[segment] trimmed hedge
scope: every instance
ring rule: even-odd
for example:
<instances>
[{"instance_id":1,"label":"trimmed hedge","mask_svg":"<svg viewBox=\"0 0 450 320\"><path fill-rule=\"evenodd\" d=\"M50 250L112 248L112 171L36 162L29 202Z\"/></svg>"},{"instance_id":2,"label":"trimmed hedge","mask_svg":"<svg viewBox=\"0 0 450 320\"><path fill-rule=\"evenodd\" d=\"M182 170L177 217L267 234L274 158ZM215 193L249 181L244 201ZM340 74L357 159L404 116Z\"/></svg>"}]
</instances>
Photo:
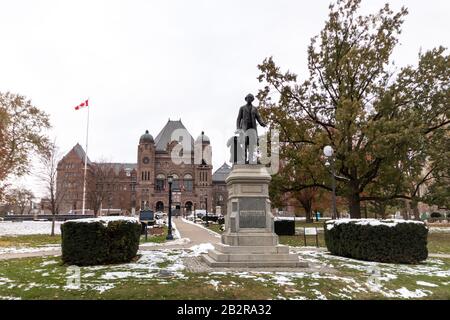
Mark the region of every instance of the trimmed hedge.
<instances>
[{"instance_id":1,"label":"trimmed hedge","mask_svg":"<svg viewBox=\"0 0 450 320\"><path fill-rule=\"evenodd\" d=\"M219 217L214 215L206 215L201 218L204 222L218 222Z\"/></svg>"},{"instance_id":2,"label":"trimmed hedge","mask_svg":"<svg viewBox=\"0 0 450 320\"><path fill-rule=\"evenodd\" d=\"M62 259L64 263L81 266L86 265L96 265L129 262L136 256L138 250L141 230L141 224L136 220L129 219L118 217L113 217L116 219L106 218L83 219L72 221L68 221L61 225L62 249Z\"/></svg>"},{"instance_id":3,"label":"trimmed hedge","mask_svg":"<svg viewBox=\"0 0 450 320\"><path fill-rule=\"evenodd\" d=\"M287 235L292 236L290 235L295 235L295 221L291 220L275 220L274 223L274 230L277 235Z\"/></svg>"},{"instance_id":4,"label":"trimmed hedge","mask_svg":"<svg viewBox=\"0 0 450 320\"><path fill-rule=\"evenodd\" d=\"M345 257L368 261L373 261L389 263L408 263L413 264L427 259L428 255L427 244L428 229L423 222L415 221L384 220L366 219L344 219L340 220L326 221L324 229L325 241L327 248L332 254Z\"/></svg>"},{"instance_id":5,"label":"trimmed hedge","mask_svg":"<svg viewBox=\"0 0 450 320\"><path fill-rule=\"evenodd\" d=\"M430 216L432 218L440 218L442 217L441 213L437 212L432 212Z\"/></svg>"}]
</instances>

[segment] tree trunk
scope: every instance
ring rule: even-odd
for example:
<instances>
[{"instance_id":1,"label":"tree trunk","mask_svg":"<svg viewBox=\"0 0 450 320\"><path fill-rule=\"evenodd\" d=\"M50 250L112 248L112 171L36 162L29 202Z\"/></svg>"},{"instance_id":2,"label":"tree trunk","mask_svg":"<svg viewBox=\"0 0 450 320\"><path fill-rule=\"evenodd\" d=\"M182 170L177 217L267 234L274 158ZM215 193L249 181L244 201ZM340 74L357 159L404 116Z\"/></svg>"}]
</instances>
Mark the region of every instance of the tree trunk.
<instances>
[{"instance_id":1,"label":"tree trunk","mask_svg":"<svg viewBox=\"0 0 450 320\"><path fill-rule=\"evenodd\" d=\"M307 208L309 209L305 208L303 209L305 209L306 219L306 223L311 223L313 222L312 213L311 207Z\"/></svg>"},{"instance_id":2,"label":"tree trunk","mask_svg":"<svg viewBox=\"0 0 450 320\"><path fill-rule=\"evenodd\" d=\"M306 221L307 223L311 223L313 222L312 211L312 199L300 199L299 201L305 211L305 215Z\"/></svg>"},{"instance_id":3,"label":"tree trunk","mask_svg":"<svg viewBox=\"0 0 450 320\"><path fill-rule=\"evenodd\" d=\"M55 224L56 216L54 213L52 216L52 225L51 232L51 236L54 236L55 234Z\"/></svg>"},{"instance_id":4,"label":"tree trunk","mask_svg":"<svg viewBox=\"0 0 450 320\"><path fill-rule=\"evenodd\" d=\"M418 205L418 201L414 200L412 200L411 203L411 207L414 217L415 220L420 220L420 215Z\"/></svg>"},{"instance_id":5,"label":"tree trunk","mask_svg":"<svg viewBox=\"0 0 450 320\"><path fill-rule=\"evenodd\" d=\"M349 205L349 209L350 217L353 219L360 219L361 217L360 197L359 193L358 192L354 192L349 196L348 197Z\"/></svg>"}]
</instances>

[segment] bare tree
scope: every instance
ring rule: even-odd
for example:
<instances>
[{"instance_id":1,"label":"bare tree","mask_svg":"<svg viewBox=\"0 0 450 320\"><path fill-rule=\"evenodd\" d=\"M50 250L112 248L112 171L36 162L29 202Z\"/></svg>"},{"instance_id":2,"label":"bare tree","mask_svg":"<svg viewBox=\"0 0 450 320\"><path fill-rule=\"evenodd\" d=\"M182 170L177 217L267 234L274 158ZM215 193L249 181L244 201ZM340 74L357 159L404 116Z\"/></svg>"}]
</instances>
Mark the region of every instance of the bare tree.
<instances>
[{"instance_id":1,"label":"bare tree","mask_svg":"<svg viewBox=\"0 0 450 320\"><path fill-rule=\"evenodd\" d=\"M87 198L93 211L95 216L97 216L99 211L106 202L110 202L119 182L119 177L115 170L115 163L109 163L103 160L102 160L92 165L91 171L89 176L87 179Z\"/></svg>"},{"instance_id":2,"label":"bare tree","mask_svg":"<svg viewBox=\"0 0 450 320\"><path fill-rule=\"evenodd\" d=\"M50 145L48 152L44 153L40 160L41 167L39 171L38 176L42 182L45 189L46 195L48 199L48 206L51 212L52 216L52 221L51 236L55 236L55 224L56 216L59 212L60 206L64 199L66 193L64 184L57 185L57 168L59 160L62 158L61 153L60 153L55 141Z\"/></svg>"},{"instance_id":3,"label":"bare tree","mask_svg":"<svg viewBox=\"0 0 450 320\"><path fill-rule=\"evenodd\" d=\"M31 211L32 206L32 202L34 195L31 190L24 187L17 187L8 191L6 198L6 202L12 205L14 211L19 213L20 215L24 214L28 207L27 214Z\"/></svg>"}]
</instances>

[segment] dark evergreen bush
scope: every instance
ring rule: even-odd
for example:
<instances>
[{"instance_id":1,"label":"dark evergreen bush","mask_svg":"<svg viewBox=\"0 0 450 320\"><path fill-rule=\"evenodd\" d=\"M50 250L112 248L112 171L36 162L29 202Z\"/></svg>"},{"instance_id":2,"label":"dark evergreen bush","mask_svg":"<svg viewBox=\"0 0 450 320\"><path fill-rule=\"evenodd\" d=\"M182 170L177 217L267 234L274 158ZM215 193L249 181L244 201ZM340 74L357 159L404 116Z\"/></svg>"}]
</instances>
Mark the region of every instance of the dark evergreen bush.
<instances>
[{"instance_id":1,"label":"dark evergreen bush","mask_svg":"<svg viewBox=\"0 0 450 320\"><path fill-rule=\"evenodd\" d=\"M362 260L392 263L417 263L426 259L428 255L427 244L427 240L428 230L424 223L415 221L395 222L392 220L384 220L379 222L373 219L370 221L361 219L342 221L328 221L325 225L325 240L327 248L332 254L340 256Z\"/></svg>"},{"instance_id":2,"label":"dark evergreen bush","mask_svg":"<svg viewBox=\"0 0 450 320\"><path fill-rule=\"evenodd\" d=\"M141 224L137 221L126 219L103 220L101 218L86 220L68 221L61 225L62 247L62 259L64 263L76 265L93 265L117 263L129 262L136 256L139 246L139 242L141 230Z\"/></svg>"},{"instance_id":3,"label":"dark evergreen bush","mask_svg":"<svg viewBox=\"0 0 450 320\"><path fill-rule=\"evenodd\" d=\"M274 229L276 234L279 235L295 235L295 221L291 220L275 220L274 223Z\"/></svg>"},{"instance_id":4,"label":"dark evergreen bush","mask_svg":"<svg viewBox=\"0 0 450 320\"><path fill-rule=\"evenodd\" d=\"M442 217L441 213L437 212L432 212L430 216L432 218L440 218Z\"/></svg>"}]
</instances>

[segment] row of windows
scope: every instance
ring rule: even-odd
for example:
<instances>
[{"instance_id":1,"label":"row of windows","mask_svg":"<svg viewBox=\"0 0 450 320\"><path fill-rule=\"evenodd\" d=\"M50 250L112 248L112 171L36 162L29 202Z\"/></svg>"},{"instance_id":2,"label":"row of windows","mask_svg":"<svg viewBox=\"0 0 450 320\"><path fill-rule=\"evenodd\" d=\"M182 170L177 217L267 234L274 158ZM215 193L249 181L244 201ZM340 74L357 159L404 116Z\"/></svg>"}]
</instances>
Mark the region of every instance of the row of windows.
<instances>
[{"instance_id":1,"label":"row of windows","mask_svg":"<svg viewBox=\"0 0 450 320\"><path fill-rule=\"evenodd\" d=\"M66 178L71 177L78 177L81 175L77 172L65 172L64 175Z\"/></svg>"},{"instance_id":2,"label":"row of windows","mask_svg":"<svg viewBox=\"0 0 450 320\"><path fill-rule=\"evenodd\" d=\"M142 172L141 173L141 180L145 181L149 181L150 179L150 171L144 171Z\"/></svg>"},{"instance_id":3,"label":"row of windows","mask_svg":"<svg viewBox=\"0 0 450 320\"><path fill-rule=\"evenodd\" d=\"M75 163L68 163L63 167L66 169L74 169L76 167Z\"/></svg>"},{"instance_id":4,"label":"row of windows","mask_svg":"<svg viewBox=\"0 0 450 320\"><path fill-rule=\"evenodd\" d=\"M184 178L182 186L180 183L180 181L178 178L174 178L172 184L172 189L175 190L181 190L189 192L193 192L193 182L192 178L188 179ZM166 187L166 180L161 178L157 178L155 182L155 187L157 191L164 191Z\"/></svg>"}]
</instances>

